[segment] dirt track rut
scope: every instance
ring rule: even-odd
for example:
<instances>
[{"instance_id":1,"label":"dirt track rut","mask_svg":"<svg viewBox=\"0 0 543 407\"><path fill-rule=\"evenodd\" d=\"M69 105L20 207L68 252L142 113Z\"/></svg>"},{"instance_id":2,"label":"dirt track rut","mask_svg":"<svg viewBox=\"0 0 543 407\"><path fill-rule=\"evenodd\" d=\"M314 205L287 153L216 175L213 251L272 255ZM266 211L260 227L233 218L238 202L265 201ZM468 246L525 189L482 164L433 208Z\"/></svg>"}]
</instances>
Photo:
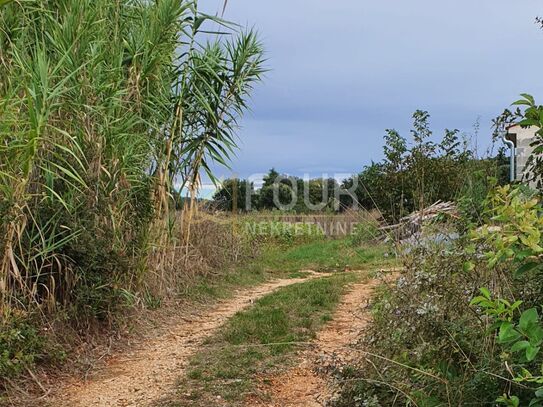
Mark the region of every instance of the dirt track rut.
<instances>
[{"instance_id":1,"label":"dirt track rut","mask_svg":"<svg viewBox=\"0 0 543 407\"><path fill-rule=\"evenodd\" d=\"M89 381L74 380L61 387L56 393L55 399L51 401L50 406L75 407L143 407L174 391L176 382L186 369L189 357L196 352L203 342L208 337L236 313L246 308L256 300L280 288L312 279L323 277L327 274L311 272L306 278L276 280L248 290L241 292L232 299L220 303L193 319L181 318L176 324L171 326L168 333L143 343L131 352L117 355L110 358L104 369L98 372Z\"/></svg>"},{"instance_id":2,"label":"dirt track rut","mask_svg":"<svg viewBox=\"0 0 543 407\"><path fill-rule=\"evenodd\" d=\"M260 386L261 394L266 395L266 402L253 398L246 402L247 407L318 407L326 405L333 392L326 377L322 371L327 365L342 366L356 358L357 354L351 345L355 344L363 331L372 320L367 306L373 294L374 289L380 284L381 280L372 280L353 284L343 298L332 318L331 322L320 331L310 347L301 353L299 364L293 368L278 376L263 378L262 382L268 384Z\"/></svg>"}]
</instances>

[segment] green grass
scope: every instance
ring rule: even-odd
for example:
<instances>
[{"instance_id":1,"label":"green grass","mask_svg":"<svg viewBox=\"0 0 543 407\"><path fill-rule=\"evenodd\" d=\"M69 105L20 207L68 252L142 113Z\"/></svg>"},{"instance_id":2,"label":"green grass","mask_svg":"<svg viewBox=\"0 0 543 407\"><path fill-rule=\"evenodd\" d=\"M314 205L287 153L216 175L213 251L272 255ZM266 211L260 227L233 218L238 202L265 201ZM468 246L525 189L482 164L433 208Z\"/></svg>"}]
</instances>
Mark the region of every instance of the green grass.
<instances>
[{"instance_id":1,"label":"green grass","mask_svg":"<svg viewBox=\"0 0 543 407\"><path fill-rule=\"evenodd\" d=\"M180 383L178 394L174 399L162 402L161 406L203 406L214 405L219 398L230 406L238 405L254 388L254 379L263 373L269 374L280 367L288 366L293 354L305 342L312 340L323 324L330 320L331 316L348 284L357 280L361 276L354 273L340 273L332 276L295 284L281 289L257 301L250 309L238 313L214 336L207 341L204 348L192 358L187 375Z\"/></svg>"},{"instance_id":2,"label":"green grass","mask_svg":"<svg viewBox=\"0 0 543 407\"><path fill-rule=\"evenodd\" d=\"M228 269L229 270L220 271L216 274L198 276L188 283L180 293L180 297L192 302L206 302L219 299L229 298L237 289L255 286L268 280L273 277L270 273L266 272L259 258L247 264ZM277 277L283 277L282 273L277 273Z\"/></svg>"},{"instance_id":3,"label":"green grass","mask_svg":"<svg viewBox=\"0 0 543 407\"><path fill-rule=\"evenodd\" d=\"M266 245L259 256L243 265L211 275L197 277L188 284L181 293L181 297L193 301L206 302L212 300L230 298L236 289L254 286L274 278L299 278L308 275L302 271L309 269L320 272L342 271L346 269L355 270L368 270L372 268L393 264L393 257L385 257L387 250L386 246L380 245L361 247L354 247L348 239L338 240L332 240L324 239L300 244L301 243L274 245Z\"/></svg>"},{"instance_id":4,"label":"green grass","mask_svg":"<svg viewBox=\"0 0 543 407\"><path fill-rule=\"evenodd\" d=\"M338 240L322 240L293 246L286 248L283 246L277 246L269 248L264 254L263 259L263 265L266 269L271 270L297 271L305 269L311 269L317 271L342 271L346 269L357 270L365 270L373 266L382 265L393 262L393 259L385 257L387 250L386 246L382 245L359 247L353 246L348 239Z\"/></svg>"}]
</instances>

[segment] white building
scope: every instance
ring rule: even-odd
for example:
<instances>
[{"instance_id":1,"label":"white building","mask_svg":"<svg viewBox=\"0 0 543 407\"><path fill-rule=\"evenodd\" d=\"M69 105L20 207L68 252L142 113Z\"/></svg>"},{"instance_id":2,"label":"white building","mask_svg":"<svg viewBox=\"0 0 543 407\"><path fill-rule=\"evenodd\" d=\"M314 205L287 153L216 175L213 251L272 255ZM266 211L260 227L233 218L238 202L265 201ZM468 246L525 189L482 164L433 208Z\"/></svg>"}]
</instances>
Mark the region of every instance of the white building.
<instances>
[{"instance_id":1,"label":"white building","mask_svg":"<svg viewBox=\"0 0 543 407\"><path fill-rule=\"evenodd\" d=\"M527 128L523 128L517 124L507 128L507 132L506 139L512 141L515 146L515 159L516 163L515 168L515 178L517 181L521 181L526 171L526 167L527 161L533 151L533 147L530 146L535 137L535 133L540 128L533 126Z\"/></svg>"}]
</instances>

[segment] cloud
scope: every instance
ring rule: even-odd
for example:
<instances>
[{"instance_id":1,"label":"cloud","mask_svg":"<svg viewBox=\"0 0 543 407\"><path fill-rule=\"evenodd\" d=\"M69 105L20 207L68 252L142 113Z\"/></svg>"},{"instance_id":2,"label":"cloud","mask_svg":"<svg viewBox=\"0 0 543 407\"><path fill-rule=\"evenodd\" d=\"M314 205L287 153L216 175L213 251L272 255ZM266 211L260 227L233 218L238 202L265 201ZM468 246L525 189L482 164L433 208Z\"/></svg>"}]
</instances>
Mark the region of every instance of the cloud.
<instances>
[{"instance_id":1,"label":"cloud","mask_svg":"<svg viewBox=\"0 0 543 407\"><path fill-rule=\"evenodd\" d=\"M458 0L454 2L437 2L433 0L417 0L392 2L359 0L278 0L272 1L230 0L224 18L258 29L267 50L268 64L271 70L252 98L252 113L242 122L240 150L233 163L233 172L243 177L274 167L297 176L309 169L318 173L335 169L354 172L370 162L381 158L382 137L386 128L395 128L408 136L413 111L419 108L430 111L434 130L439 135L444 128L458 128L469 133L476 118L481 117L481 144L489 144L491 120L525 91L543 97L543 83L539 81L542 56L538 51L543 43L543 33L534 23L534 19L543 10L537 0L514 2L507 0ZM202 4L204 10L214 13L222 6L222 0L205 0ZM227 176L231 171L219 170Z\"/></svg>"}]
</instances>

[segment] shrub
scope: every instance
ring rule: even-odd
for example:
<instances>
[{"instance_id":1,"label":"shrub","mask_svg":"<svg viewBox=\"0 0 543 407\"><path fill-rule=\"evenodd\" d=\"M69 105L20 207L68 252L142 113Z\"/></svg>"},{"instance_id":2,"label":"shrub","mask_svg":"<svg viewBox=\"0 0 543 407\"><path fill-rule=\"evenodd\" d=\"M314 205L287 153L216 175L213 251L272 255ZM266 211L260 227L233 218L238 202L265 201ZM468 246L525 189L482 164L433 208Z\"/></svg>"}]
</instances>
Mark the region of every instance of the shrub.
<instances>
[{"instance_id":1,"label":"shrub","mask_svg":"<svg viewBox=\"0 0 543 407\"><path fill-rule=\"evenodd\" d=\"M412 140L408 140L392 129L386 130L383 160L366 166L361 173L344 181L342 185L346 190L355 187L355 197L345 195L341 197L343 207L352 207L353 199L365 209L379 209L386 219L394 222L416 210L420 210L438 201L454 201L463 196L469 199L470 207L483 199L490 188L484 188L488 177L494 177L500 185L507 182L507 174L503 174L503 164L508 162L502 150L494 157L477 158L476 152L469 148L469 139L459 136L459 130L446 130L438 144L433 141L428 112L418 110L413 115Z\"/></svg>"},{"instance_id":2,"label":"shrub","mask_svg":"<svg viewBox=\"0 0 543 407\"><path fill-rule=\"evenodd\" d=\"M353 245L360 245L364 243L369 243L374 242L380 238L382 234L379 229L380 223L375 219L365 219L355 227L351 235L350 240Z\"/></svg>"},{"instance_id":3,"label":"shrub","mask_svg":"<svg viewBox=\"0 0 543 407\"><path fill-rule=\"evenodd\" d=\"M0 378L11 378L16 376L28 368L33 367L34 363L44 358L46 353L47 343L44 337L29 320L25 315L14 315L12 314L3 316L0 328Z\"/></svg>"},{"instance_id":4,"label":"shrub","mask_svg":"<svg viewBox=\"0 0 543 407\"><path fill-rule=\"evenodd\" d=\"M363 351L370 352L348 380L337 406L360 405L365 400L376 400L384 406L400 401L426 406L451 405L479 405L501 403L508 405L540 405L539 371L543 358L539 351L543 340L543 326L539 319L539 306L543 300L539 256L542 251L542 209L537 199L523 193L522 189L506 187L497 188L484 202L485 211L480 215L485 225L456 240L417 248L404 258L404 270L394 286L382 290L373 307L374 324L364 339Z\"/></svg>"},{"instance_id":5,"label":"shrub","mask_svg":"<svg viewBox=\"0 0 543 407\"><path fill-rule=\"evenodd\" d=\"M465 242L443 242L412 251L404 259L405 270L392 288L383 290L373 306L374 323L364 340L363 351L371 352L366 357L369 362L356 366L355 373L350 379L336 405L340 406L363 405L364 401L371 400L378 401L382 405L392 405L395 401L414 402L420 405L461 405L461 401L481 404L494 401L500 393L503 384L489 376L484 377L479 373L489 367L494 373L505 375L506 371L496 361L497 353L484 337L485 326L468 306L474 292L486 275L464 271L463 265L467 258L462 249ZM483 378L487 393L480 393Z\"/></svg>"}]
</instances>

